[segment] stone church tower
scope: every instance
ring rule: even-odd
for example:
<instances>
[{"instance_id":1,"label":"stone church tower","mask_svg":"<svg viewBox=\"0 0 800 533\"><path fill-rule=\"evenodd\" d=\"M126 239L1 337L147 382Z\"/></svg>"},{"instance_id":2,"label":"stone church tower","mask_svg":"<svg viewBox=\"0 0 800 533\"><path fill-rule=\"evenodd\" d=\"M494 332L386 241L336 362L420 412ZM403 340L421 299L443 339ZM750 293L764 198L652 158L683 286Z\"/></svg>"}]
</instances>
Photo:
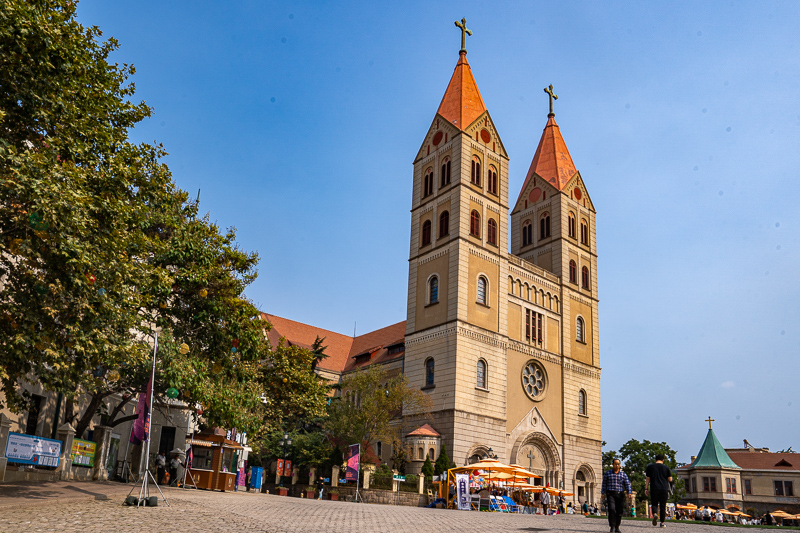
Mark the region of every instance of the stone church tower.
<instances>
[{"instance_id":1,"label":"stone church tower","mask_svg":"<svg viewBox=\"0 0 800 533\"><path fill-rule=\"evenodd\" d=\"M570 156L552 112L553 91L550 87L551 111L522 188L513 207L509 203L508 156L495 125L479 91L462 44L455 70L414 161L404 371L411 384L429 393L433 403L431 426L440 434L452 460L461 466L492 454L500 460L528 467L543 476L542 483L574 492L579 500L599 501L601 474L600 381L597 298L595 211L585 185Z\"/></svg>"}]
</instances>

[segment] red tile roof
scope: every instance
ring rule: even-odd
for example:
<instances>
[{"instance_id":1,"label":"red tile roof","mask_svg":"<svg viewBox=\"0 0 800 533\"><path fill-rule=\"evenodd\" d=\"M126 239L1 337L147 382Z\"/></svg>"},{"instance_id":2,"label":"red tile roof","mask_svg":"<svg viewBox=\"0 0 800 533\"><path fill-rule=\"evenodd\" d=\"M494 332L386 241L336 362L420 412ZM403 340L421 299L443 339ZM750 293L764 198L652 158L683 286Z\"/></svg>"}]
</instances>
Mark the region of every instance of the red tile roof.
<instances>
[{"instance_id":1,"label":"red tile roof","mask_svg":"<svg viewBox=\"0 0 800 533\"><path fill-rule=\"evenodd\" d=\"M390 326L356 337L351 348L349 361L344 370L345 372L366 366L373 363L386 363L404 356L404 350L394 354L388 354L388 348L393 345L399 344L404 342L406 325L406 321L402 321ZM360 360L356 361L356 356L368 353L372 353L369 359Z\"/></svg>"},{"instance_id":2,"label":"red tile roof","mask_svg":"<svg viewBox=\"0 0 800 533\"><path fill-rule=\"evenodd\" d=\"M782 453L760 452L728 452L728 454L735 463L743 469L762 470L791 471L800 471L800 453Z\"/></svg>"},{"instance_id":3,"label":"red tile roof","mask_svg":"<svg viewBox=\"0 0 800 533\"><path fill-rule=\"evenodd\" d=\"M266 320L272 324L272 329L269 333L269 340L273 346L277 346L281 338L285 338L291 344L309 348L312 346L318 336L325 339L322 345L327 346L325 354L329 356L319 363L318 368L339 372L343 370L348 361L348 358L353 341L352 337L266 313L262 313L262 318Z\"/></svg>"},{"instance_id":4,"label":"red tile roof","mask_svg":"<svg viewBox=\"0 0 800 533\"><path fill-rule=\"evenodd\" d=\"M262 313L262 317L273 325L268 335L271 345L277 346L281 338L285 338L288 344L310 349L317 337L324 338L323 345L327 347L325 352L328 356L319 363L318 368L338 372L345 372L375 363L385 363L404 356L404 351L389 355L387 347L404 342L406 322L404 321L359 336L355 338L267 313ZM357 363L354 357L371 351L371 357Z\"/></svg>"},{"instance_id":5,"label":"red tile roof","mask_svg":"<svg viewBox=\"0 0 800 533\"><path fill-rule=\"evenodd\" d=\"M520 193L520 199L525 192L528 184L535 174L549 183L558 190L562 190L577 171L570 154L553 115L548 115L548 121L545 127Z\"/></svg>"},{"instance_id":6,"label":"red tile roof","mask_svg":"<svg viewBox=\"0 0 800 533\"><path fill-rule=\"evenodd\" d=\"M485 112L486 108L466 57L466 52L462 51L455 69L439 107L437 113L443 117L456 127L463 131L477 119L481 114Z\"/></svg>"},{"instance_id":7,"label":"red tile roof","mask_svg":"<svg viewBox=\"0 0 800 533\"><path fill-rule=\"evenodd\" d=\"M428 436L439 437L442 435L439 433L428 424L424 424L415 430L409 433L407 436Z\"/></svg>"}]
</instances>

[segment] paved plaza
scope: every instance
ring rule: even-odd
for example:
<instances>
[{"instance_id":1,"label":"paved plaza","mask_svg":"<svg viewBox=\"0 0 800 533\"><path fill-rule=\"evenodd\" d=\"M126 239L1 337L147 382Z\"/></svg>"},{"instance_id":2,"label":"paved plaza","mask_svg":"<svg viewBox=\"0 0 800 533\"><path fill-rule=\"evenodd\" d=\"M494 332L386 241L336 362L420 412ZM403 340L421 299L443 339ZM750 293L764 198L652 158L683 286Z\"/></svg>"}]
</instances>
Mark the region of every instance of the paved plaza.
<instances>
[{"instance_id":1,"label":"paved plaza","mask_svg":"<svg viewBox=\"0 0 800 533\"><path fill-rule=\"evenodd\" d=\"M45 488L43 493L34 486L29 486L22 494L18 489L13 496L0 484L0 498L0 532L213 532L226 531L249 532L314 532L351 533L355 531L382 532L458 531L495 532L547 531L604 532L608 530L606 519L586 518L580 515L544 516L451 511L409 507L311 500L252 493L226 493L173 489L164 490L171 506L161 505L153 508L126 507L120 504L130 488L120 484L62 483ZM684 532L721 532L734 530L720 526L669 523L668 530ZM623 521L622 532L642 532L656 529L646 521Z\"/></svg>"}]
</instances>

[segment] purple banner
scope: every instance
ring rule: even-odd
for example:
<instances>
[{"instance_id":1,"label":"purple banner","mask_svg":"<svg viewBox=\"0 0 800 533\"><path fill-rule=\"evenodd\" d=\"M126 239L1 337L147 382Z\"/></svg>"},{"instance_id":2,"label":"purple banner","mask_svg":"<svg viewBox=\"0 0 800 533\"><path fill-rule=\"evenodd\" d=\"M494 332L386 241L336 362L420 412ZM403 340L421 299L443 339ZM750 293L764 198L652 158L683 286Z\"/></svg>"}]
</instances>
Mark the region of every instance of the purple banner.
<instances>
[{"instance_id":1,"label":"purple banner","mask_svg":"<svg viewBox=\"0 0 800 533\"><path fill-rule=\"evenodd\" d=\"M359 460L360 444L355 444L350 446L349 447L345 479L349 481L357 481L359 473Z\"/></svg>"},{"instance_id":2,"label":"purple banner","mask_svg":"<svg viewBox=\"0 0 800 533\"><path fill-rule=\"evenodd\" d=\"M145 441L149 440L150 410L148 405L152 389L152 374L146 390L146 391L139 394L137 409L138 418L134 421L130 438L130 442L136 444L140 444Z\"/></svg>"}]
</instances>

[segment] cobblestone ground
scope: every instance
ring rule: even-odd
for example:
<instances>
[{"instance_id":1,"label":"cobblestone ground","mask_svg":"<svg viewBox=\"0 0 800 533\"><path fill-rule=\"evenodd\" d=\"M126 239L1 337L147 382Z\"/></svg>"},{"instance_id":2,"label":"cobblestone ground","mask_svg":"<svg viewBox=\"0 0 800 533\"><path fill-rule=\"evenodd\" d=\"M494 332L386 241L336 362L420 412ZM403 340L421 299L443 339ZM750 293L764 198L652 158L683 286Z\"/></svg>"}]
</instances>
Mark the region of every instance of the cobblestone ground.
<instances>
[{"instance_id":1,"label":"cobblestone ground","mask_svg":"<svg viewBox=\"0 0 800 533\"><path fill-rule=\"evenodd\" d=\"M545 516L450 511L409 507L311 500L250 493L216 493L201 491L166 490L171 507L160 502L159 507L138 509L121 505L121 500L62 502L43 502L34 506L0 509L0 532L182 532L314 532L351 533L355 531L384 532L455 531L490 532L550 531L603 532L608 530L606 520L587 518L579 515ZM717 526L669 523L669 531L723 533L734 529ZM655 529L647 521L623 521L622 532L641 532Z\"/></svg>"}]
</instances>

